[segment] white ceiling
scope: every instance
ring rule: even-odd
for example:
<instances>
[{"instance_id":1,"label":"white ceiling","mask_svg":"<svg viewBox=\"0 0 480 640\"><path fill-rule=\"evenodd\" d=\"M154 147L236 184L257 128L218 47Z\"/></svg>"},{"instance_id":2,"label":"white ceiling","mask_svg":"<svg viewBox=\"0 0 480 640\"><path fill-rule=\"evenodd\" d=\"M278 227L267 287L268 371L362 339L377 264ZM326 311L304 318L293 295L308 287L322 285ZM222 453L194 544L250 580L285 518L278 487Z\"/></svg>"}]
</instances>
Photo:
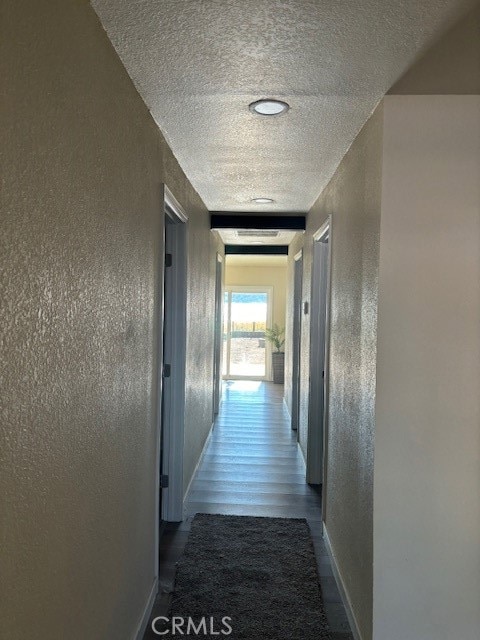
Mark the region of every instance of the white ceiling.
<instances>
[{"instance_id":1,"label":"white ceiling","mask_svg":"<svg viewBox=\"0 0 480 640\"><path fill-rule=\"evenodd\" d=\"M95 0L91 1L121 59L186 174L210 210L306 212L328 182L346 151L382 96L429 44L475 4L472 0ZM248 104L263 97L275 97L290 103L289 113L272 119L254 115L248 109ZM272 197L276 203L262 206L251 202L252 197Z\"/></svg>"}]
</instances>

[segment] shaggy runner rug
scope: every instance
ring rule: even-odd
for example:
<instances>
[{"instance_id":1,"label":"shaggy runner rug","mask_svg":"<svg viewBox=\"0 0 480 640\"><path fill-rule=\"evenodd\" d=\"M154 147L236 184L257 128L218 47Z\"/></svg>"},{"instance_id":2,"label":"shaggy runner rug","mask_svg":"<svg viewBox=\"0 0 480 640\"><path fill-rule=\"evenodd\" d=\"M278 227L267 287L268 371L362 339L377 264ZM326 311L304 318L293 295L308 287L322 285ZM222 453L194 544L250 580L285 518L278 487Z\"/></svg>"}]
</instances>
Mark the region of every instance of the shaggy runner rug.
<instances>
[{"instance_id":1,"label":"shaggy runner rug","mask_svg":"<svg viewBox=\"0 0 480 640\"><path fill-rule=\"evenodd\" d=\"M170 614L185 620L193 618L189 631L186 622L183 627L184 634L206 637L228 638L235 640L329 640L330 635L323 607L313 546L307 522L303 519L293 519L197 514L194 518L184 554L179 562Z\"/></svg>"}]
</instances>

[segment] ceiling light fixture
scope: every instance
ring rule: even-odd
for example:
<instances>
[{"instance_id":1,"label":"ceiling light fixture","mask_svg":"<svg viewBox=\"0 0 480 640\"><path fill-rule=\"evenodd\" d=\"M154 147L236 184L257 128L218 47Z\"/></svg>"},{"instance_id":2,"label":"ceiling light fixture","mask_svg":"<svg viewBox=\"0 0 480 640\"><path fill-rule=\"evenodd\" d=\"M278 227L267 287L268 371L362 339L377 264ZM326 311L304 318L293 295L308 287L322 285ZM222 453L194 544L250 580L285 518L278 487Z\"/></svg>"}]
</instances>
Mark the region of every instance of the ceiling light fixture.
<instances>
[{"instance_id":1,"label":"ceiling light fixture","mask_svg":"<svg viewBox=\"0 0 480 640\"><path fill-rule=\"evenodd\" d=\"M290 106L285 102L274 99L261 99L250 104L249 108L251 112L257 115L268 116L277 116L287 112Z\"/></svg>"},{"instance_id":2,"label":"ceiling light fixture","mask_svg":"<svg viewBox=\"0 0 480 640\"><path fill-rule=\"evenodd\" d=\"M264 197L256 197L258 198L254 198L252 201L258 204L269 204L274 202L274 200L270 198Z\"/></svg>"}]
</instances>

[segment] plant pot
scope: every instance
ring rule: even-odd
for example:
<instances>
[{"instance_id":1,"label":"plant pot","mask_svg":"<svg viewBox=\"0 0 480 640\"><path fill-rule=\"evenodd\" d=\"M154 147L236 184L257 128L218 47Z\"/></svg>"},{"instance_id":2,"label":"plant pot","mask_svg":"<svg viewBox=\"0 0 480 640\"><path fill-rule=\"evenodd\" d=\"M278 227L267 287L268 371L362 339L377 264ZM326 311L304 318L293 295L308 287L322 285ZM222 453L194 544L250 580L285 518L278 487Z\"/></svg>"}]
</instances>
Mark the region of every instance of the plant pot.
<instances>
[{"instance_id":1,"label":"plant pot","mask_svg":"<svg viewBox=\"0 0 480 640\"><path fill-rule=\"evenodd\" d=\"M272 364L273 382L276 384L284 384L284 366L285 354L282 352L272 352Z\"/></svg>"}]
</instances>

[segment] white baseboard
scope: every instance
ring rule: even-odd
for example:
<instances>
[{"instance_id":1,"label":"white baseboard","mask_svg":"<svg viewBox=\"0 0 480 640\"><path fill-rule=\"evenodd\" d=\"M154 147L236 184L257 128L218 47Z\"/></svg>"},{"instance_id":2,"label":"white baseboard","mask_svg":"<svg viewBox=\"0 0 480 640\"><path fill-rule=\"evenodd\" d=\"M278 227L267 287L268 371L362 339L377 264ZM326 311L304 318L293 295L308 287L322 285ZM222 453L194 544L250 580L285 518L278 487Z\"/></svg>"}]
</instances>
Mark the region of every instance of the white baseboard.
<instances>
[{"instance_id":1,"label":"white baseboard","mask_svg":"<svg viewBox=\"0 0 480 640\"><path fill-rule=\"evenodd\" d=\"M285 409L287 413L291 420L291 414L287 403L285 397L283 397L283 404Z\"/></svg>"},{"instance_id":2,"label":"white baseboard","mask_svg":"<svg viewBox=\"0 0 480 640\"><path fill-rule=\"evenodd\" d=\"M158 591L158 578L155 578L150 594L147 601L141 618L137 627L137 630L134 636L134 640L143 640L145 633L151 614Z\"/></svg>"},{"instance_id":3,"label":"white baseboard","mask_svg":"<svg viewBox=\"0 0 480 640\"><path fill-rule=\"evenodd\" d=\"M199 467L203 460L204 456L209 444L213 431L214 425L214 421L211 426L208 434L203 446L202 451L200 455L186 490L184 496L184 504L187 499L190 491L191 490L191 486L195 477Z\"/></svg>"},{"instance_id":4,"label":"white baseboard","mask_svg":"<svg viewBox=\"0 0 480 640\"><path fill-rule=\"evenodd\" d=\"M335 553L330 540L325 522L323 522L323 532L325 544L328 554L329 554L332 566L332 570L344 605L347 617L355 640L363 640L362 636L359 630L358 624L354 614L350 599L343 579L337 563Z\"/></svg>"}]
</instances>

